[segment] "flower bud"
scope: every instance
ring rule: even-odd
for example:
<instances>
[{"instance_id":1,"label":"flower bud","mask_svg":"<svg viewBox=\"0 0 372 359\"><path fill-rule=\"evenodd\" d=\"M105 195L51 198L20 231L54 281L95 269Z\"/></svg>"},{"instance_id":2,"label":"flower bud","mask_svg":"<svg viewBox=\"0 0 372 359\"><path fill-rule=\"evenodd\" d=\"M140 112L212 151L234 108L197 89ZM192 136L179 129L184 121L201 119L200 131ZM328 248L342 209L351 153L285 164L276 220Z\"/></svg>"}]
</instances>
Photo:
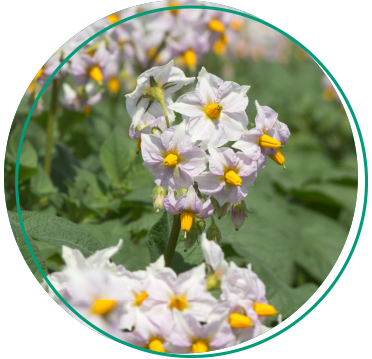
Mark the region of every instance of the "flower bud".
<instances>
[{"instance_id":1,"label":"flower bud","mask_svg":"<svg viewBox=\"0 0 372 359\"><path fill-rule=\"evenodd\" d=\"M212 219L212 223L208 229L206 233L206 236L208 240L212 240L216 242L216 243L220 245L222 237L221 232L219 228L215 223L213 217L211 217Z\"/></svg>"},{"instance_id":2,"label":"flower bud","mask_svg":"<svg viewBox=\"0 0 372 359\"><path fill-rule=\"evenodd\" d=\"M161 135L162 132L158 126L153 126L155 127L151 127L151 133L157 135Z\"/></svg>"},{"instance_id":3,"label":"flower bud","mask_svg":"<svg viewBox=\"0 0 372 359\"><path fill-rule=\"evenodd\" d=\"M167 194L167 192L164 188L160 186L156 186L153 190L151 198L153 199L153 204L155 209L156 207L157 211L158 214L159 210L163 208L163 202L164 198Z\"/></svg>"},{"instance_id":4,"label":"flower bud","mask_svg":"<svg viewBox=\"0 0 372 359\"><path fill-rule=\"evenodd\" d=\"M220 206L217 200L213 197L211 197L211 201L216 212L218 219L221 219L229 212L231 204L227 202L222 206Z\"/></svg>"},{"instance_id":5,"label":"flower bud","mask_svg":"<svg viewBox=\"0 0 372 359\"><path fill-rule=\"evenodd\" d=\"M174 191L175 198L178 200L178 199L184 195L188 194L187 193L187 189L183 189L184 188Z\"/></svg>"},{"instance_id":6,"label":"flower bud","mask_svg":"<svg viewBox=\"0 0 372 359\"><path fill-rule=\"evenodd\" d=\"M232 205L231 210L231 219L235 230L239 230L243 225L245 221L245 220L248 216L249 212L246 204L244 200L242 200L242 201L236 204Z\"/></svg>"},{"instance_id":7,"label":"flower bud","mask_svg":"<svg viewBox=\"0 0 372 359\"><path fill-rule=\"evenodd\" d=\"M196 218L195 220L195 224L198 230L199 235L200 235L204 232L206 225L206 223L204 219L200 219Z\"/></svg>"}]
</instances>

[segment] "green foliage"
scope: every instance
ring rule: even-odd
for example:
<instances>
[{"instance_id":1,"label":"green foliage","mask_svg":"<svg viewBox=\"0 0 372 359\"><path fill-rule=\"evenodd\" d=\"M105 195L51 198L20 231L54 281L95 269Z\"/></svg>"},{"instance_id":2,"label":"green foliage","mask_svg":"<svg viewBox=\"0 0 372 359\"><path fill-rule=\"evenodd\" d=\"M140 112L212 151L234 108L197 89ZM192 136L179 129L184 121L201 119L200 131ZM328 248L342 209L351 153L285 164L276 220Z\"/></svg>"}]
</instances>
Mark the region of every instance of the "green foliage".
<instances>
[{"instance_id":1,"label":"green foliage","mask_svg":"<svg viewBox=\"0 0 372 359\"><path fill-rule=\"evenodd\" d=\"M279 113L279 119L289 125L292 135L282 151L286 159L286 171L270 160L266 168L258 172L258 177L246 200L251 213L238 233L233 228L229 214L216 222L222 233L222 247L228 260L242 266L251 263L253 269L266 284L268 300L286 317L299 308L314 292L330 272L345 243L354 213L358 181L355 148L351 130L345 113L338 100L326 101L322 96L322 72L313 60L300 60L291 55L286 64L243 60L226 61L209 53L198 64L221 78L252 86L248 93L250 101L247 111L249 119L253 123L256 115L254 100L271 107ZM128 137L130 120L126 111L123 93L134 91L131 86L115 98L106 94L101 102L91 107L91 115L85 115L59 107L55 126L51 177L47 176L43 169L48 111L33 115L27 129L20 159L19 184L19 198L27 234L36 257L46 273L61 270L61 246L66 245L80 249L86 257L98 249L116 245L121 238L124 242L122 249L111 259L117 264L121 264L130 270L143 269L164 254L172 224L172 216L163 211L156 215L150 196L155 185L151 174L142 164L141 154L137 154L137 141ZM41 277L27 249L16 213L15 192L15 166L19 142L27 114L27 109L24 100L15 117L8 141L5 162L5 196L11 225L22 254L34 275L40 281ZM194 267L204 260L199 242L185 252L182 232L179 236L172 267L179 273ZM185 91L193 91L192 85L174 95L174 100ZM44 105L49 102L47 89L43 97ZM220 292L214 290L213 295L218 298ZM198 75L189 70L187 76ZM182 118L177 114L176 123Z\"/></svg>"}]
</instances>

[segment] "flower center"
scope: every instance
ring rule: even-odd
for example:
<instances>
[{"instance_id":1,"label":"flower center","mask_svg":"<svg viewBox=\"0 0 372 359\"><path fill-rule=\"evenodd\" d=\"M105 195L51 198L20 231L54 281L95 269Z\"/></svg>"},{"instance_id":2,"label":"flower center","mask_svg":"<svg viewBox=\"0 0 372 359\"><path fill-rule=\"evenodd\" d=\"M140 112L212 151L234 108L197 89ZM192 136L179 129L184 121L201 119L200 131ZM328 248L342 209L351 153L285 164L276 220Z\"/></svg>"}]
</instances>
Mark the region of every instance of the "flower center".
<instances>
[{"instance_id":1,"label":"flower center","mask_svg":"<svg viewBox=\"0 0 372 359\"><path fill-rule=\"evenodd\" d=\"M89 104L88 106L87 104L82 113L85 115L89 115L91 111Z\"/></svg>"},{"instance_id":2,"label":"flower center","mask_svg":"<svg viewBox=\"0 0 372 359\"><path fill-rule=\"evenodd\" d=\"M115 23L119 21L119 19L118 15L114 14L110 14L112 15L107 16L108 21L112 24L113 23Z\"/></svg>"},{"instance_id":3,"label":"flower center","mask_svg":"<svg viewBox=\"0 0 372 359\"><path fill-rule=\"evenodd\" d=\"M180 3L177 1L169 1L168 4L169 7L180 6ZM180 10L178 9L173 9L175 10L169 10L174 14L178 14L176 13Z\"/></svg>"},{"instance_id":4,"label":"flower center","mask_svg":"<svg viewBox=\"0 0 372 359\"><path fill-rule=\"evenodd\" d=\"M181 230L184 231L189 232L193 223L194 215L192 212L186 211L182 213L181 214Z\"/></svg>"},{"instance_id":5,"label":"flower center","mask_svg":"<svg viewBox=\"0 0 372 359\"><path fill-rule=\"evenodd\" d=\"M205 110L205 112L211 119L215 119L219 118L220 115L223 107L218 104L210 104L210 106L209 104Z\"/></svg>"},{"instance_id":6,"label":"flower center","mask_svg":"<svg viewBox=\"0 0 372 359\"><path fill-rule=\"evenodd\" d=\"M148 295L146 291L143 292L136 297L135 301L138 306L141 306L143 301L148 297Z\"/></svg>"},{"instance_id":7,"label":"flower center","mask_svg":"<svg viewBox=\"0 0 372 359\"><path fill-rule=\"evenodd\" d=\"M175 308L181 311L183 311L184 310L186 306L186 300L180 297L173 297L170 302L170 306L171 308Z\"/></svg>"},{"instance_id":8,"label":"flower center","mask_svg":"<svg viewBox=\"0 0 372 359\"><path fill-rule=\"evenodd\" d=\"M267 304L259 303L254 303L253 309L258 315L259 316L275 316L277 313L276 309L271 305Z\"/></svg>"},{"instance_id":9,"label":"flower center","mask_svg":"<svg viewBox=\"0 0 372 359\"><path fill-rule=\"evenodd\" d=\"M280 142L277 140L265 134L263 136L259 137L258 142L258 143L261 147L268 148L275 148L282 147Z\"/></svg>"},{"instance_id":10,"label":"flower center","mask_svg":"<svg viewBox=\"0 0 372 359\"><path fill-rule=\"evenodd\" d=\"M236 30L234 31L238 31L242 29L243 27L243 22L239 19L233 19L230 23L229 25L231 29Z\"/></svg>"},{"instance_id":11,"label":"flower center","mask_svg":"<svg viewBox=\"0 0 372 359\"><path fill-rule=\"evenodd\" d=\"M285 161L285 159L283 155L279 149L278 147L276 150L276 153L273 155L269 155L270 158L275 162L280 165L283 165Z\"/></svg>"},{"instance_id":12,"label":"flower center","mask_svg":"<svg viewBox=\"0 0 372 359\"><path fill-rule=\"evenodd\" d=\"M120 89L120 84L117 78L113 77L114 78L110 78L108 82L108 87L111 93L117 93Z\"/></svg>"},{"instance_id":13,"label":"flower center","mask_svg":"<svg viewBox=\"0 0 372 359\"><path fill-rule=\"evenodd\" d=\"M195 353L200 353L207 352L208 350L208 346L205 342L205 341L198 339L192 346L192 352Z\"/></svg>"},{"instance_id":14,"label":"flower center","mask_svg":"<svg viewBox=\"0 0 372 359\"><path fill-rule=\"evenodd\" d=\"M43 68L41 68L36 75L34 79L36 80L37 79L43 74Z\"/></svg>"},{"instance_id":15,"label":"flower center","mask_svg":"<svg viewBox=\"0 0 372 359\"><path fill-rule=\"evenodd\" d=\"M116 303L116 301L111 299L97 299L99 300L95 300L91 309L92 313L99 315L104 315L108 313L115 307Z\"/></svg>"},{"instance_id":16,"label":"flower center","mask_svg":"<svg viewBox=\"0 0 372 359\"><path fill-rule=\"evenodd\" d=\"M97 82L101 82L103 80L103 76L101 71L99 67L97 66L95 66L88 70L90 71L88 72L90 77Z\"/></svg>"},{"instance_id":17,"label":"flower center","mask_svg":"<svg viewBox=\"0 0 372 359\"><path fill-rule=\"evenodd\" d=\"M158 352L162 352L164 353L166 352L162 345L162 342L158 339L154 339L149 342L149 346L148 344L150 350Z\"/></svg>"},{"instance_id":18,"label":"flower center","mask_svg":"<svg viewBox=\"0 0 372 359\"><path fill-rule=\"evenodd\" d=\"M251 319L244 315L237 313L232 313L228 318L228 322L230 323L231 327L239 329L244 328L248 328L254 325Z\"/></svg>"},{"instance_id":19,"label":"flower center","mask_svg":"<svg viewBox=\"0 0 372 359\"><path fill-rule=\"evenodd\" d=\"M196 65L196 55L194 51L190 49L184 53L184 59L187 66L192 67Z\"/></svg>"},{"instance_id":20,"label":"flower center","mask_svg":"<svg viewBox=\"0 0 372 359\"><path fill-rule=\"evenodd\" d=\"M164 160L163 162L163 166L166 167L172 167L177 165L178 157L177 155L172 154L168 154Z\"/></svg>"},{"instance_id":21,"label":"flower center","mask_svg":"<svg viewBox=\"0 0 372 359\"><path fill-rule=\"evenodd\" d=\"M210 30L218 32L223 32L225 30L225 26L220 21L216 19L212 19L209 23L209 25L208 25Z\"/></svg>"},{"instance_id":22,"label":"flower center","mask_svg":"<svg viewBox=\"0 0 372 359\"><path fill-rule=\"evenodd\" d=\"M240 177L232 170L229 170L225 175L225 181L230 184L236 186L242 186L242 181Z\"/></svg>"}]
</instances>

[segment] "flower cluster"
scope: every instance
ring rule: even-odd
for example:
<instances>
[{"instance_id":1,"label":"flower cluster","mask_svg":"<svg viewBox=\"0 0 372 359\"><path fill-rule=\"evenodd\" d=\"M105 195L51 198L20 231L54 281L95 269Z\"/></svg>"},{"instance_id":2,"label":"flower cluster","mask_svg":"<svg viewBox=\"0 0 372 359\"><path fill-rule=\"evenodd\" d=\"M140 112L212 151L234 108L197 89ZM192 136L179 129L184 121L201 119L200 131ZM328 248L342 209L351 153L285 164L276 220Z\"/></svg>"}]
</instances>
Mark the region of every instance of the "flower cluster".
<instances>
[{"instance_id":1,"label":"flower cluster","mask_svg":"<svg viewBox=\"0 0 372 359\"><path fill-rule=\"evenodd\" d=\"M154 197L154 205L158 210L163 207L171 214L181 216L181 231L191 232L194 219L204 219L213 215L215 209L219 218L223 216L231 209L232 220L235 228L240 229L249 212L244 200L248 193L248 187L252 185L257 176L257 171L267 165L267 156L280 165L284 165L285 159L280 149L287 141L290 135L288 127L278 120L278 113L266 106L261 106L256 100L257 114L254 127L248 129L248 119L245 111L248 104L247 92L250 86L241 86L231 81L225 81L210 73L203 67L198 76L195 91L186 93L173 102L171 94L183 86L194 82L195 78L188 78L171 60L168 64L150 69L139 76L136 89L132 93L127 95L127 109L132 121L130 136L138 139L137 147L142 151L143 165L149 169L157 186L155 190L162 194ZM175 115L174 111L182 114L183 122L173 126ZM213 219L212 226L216 226Z\"/></svg>"},{"instance_id":2,"label":"flower cluster","mask_svg":"<svg viewBox=\"0 0 372 359\"><path fill-rule=\"evenodd\" d=\"M205 262L194 268L178 275L171 268L165 267L163 256L142 271L130 272L120 265L116 265L109 260L122 246L121 239L117 246L98 251L88 258L84 258L80 251L64 246L62 252L66 265L64 271L52 273L48 278L52 284L72 307L94 325L126 342L158 352L185 353L199 353L224 348L247 340L261 334L268 329L261 324L267 316L277 315L277 310L265 300L265 286L249 266L245 268L239 268L233 262L227 263L220 247L213 241L209 241L203 234L201 244ZM219 288L221 292L217 300L210 292Z\"/></svg>"},{"instance_id":3,"label":"flower cluster","mask_svg":"<svg viewBox=\"0 0 372 359\"><path fill-rule=\"evenodd\" d=\"M232 54L236 57L251 58L255 61L263 59L285 61L289 43L285 37L261 24L227 12L222 11L195 9L176 9L153 13L121 23L120 21L141 12L158 8L191 5L195 5L195 1L181 0L156 2L129 8L107 16L89 26L65 43L36 74L27 91L31 104L48 78L61 62L78 46L99 31L111 25L116 25L81 48L62 68L55 77L59 81L70 84L60 87L64 95L60 96L60 103L70 109L89 115L91 106L99 101L103 95L116 96L124 87L129 88L135 79L135 74L153 66L164 64L175 58L176 65L194 72L202 56L211 52L219 56L228 56ZM37 111L43 111L43 101L38 101ZM198 1L199 6L215 6L217 5ZM165 95L167 99L170 92L176 91L176 87L171 87ZM154 105L153 112L157 113Z\"/></svg>"}]
</instances>

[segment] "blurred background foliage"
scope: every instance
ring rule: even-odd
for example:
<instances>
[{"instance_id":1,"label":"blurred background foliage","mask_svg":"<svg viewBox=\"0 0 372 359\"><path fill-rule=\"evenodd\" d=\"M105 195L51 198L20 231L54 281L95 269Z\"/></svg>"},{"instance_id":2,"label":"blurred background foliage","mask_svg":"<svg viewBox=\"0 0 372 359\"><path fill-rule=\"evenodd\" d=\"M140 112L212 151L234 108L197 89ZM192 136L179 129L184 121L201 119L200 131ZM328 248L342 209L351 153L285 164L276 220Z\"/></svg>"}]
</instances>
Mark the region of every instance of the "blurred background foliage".
<instances>
[{"instance_id":1,"label":"blurred background foliage","mask_svg":"<svg viewBox=\"0 0 372 359\"><path fill-rule=\"evenodd\" d=\"M267 167L258 172L258 177L246 200L251 212L243 227L236 233L228 215L216 222L222 233L222 247L227 258L242 266L251 263L254 270L266 284L268 300L287 317L300 307L315 291L328 275L343 248L353 217L357 191L357 161L352 132L345 112L333 88L324 86L324 75L319 66L297 46L291 43L283 61L270 61L263 58L240 58L236 56L219 56L211 52L201 57L195 69L184 69L187 76L196 76L201 67L225 80L235 81L241 85L251 85L248 95L250 102L247 110L249 121L254 122L256 112L254 100L279 112L279 120L289 125L292 135L282 152L286 159L287 171L270 160ZM150 196L154 185L152 176L142 165L141 155L137 153L137 141L128 137L130 121L125 106L125 94L133 91L135 84L132 78L115 94L106 91L101 102L92 106L89 114L71 111L59 106L57 110L50 178L43 169L48 111L34 114L29 122L22 148L19 177L19 196L25 228L39 262L46 273L61 270L61 245L67 245L80 249L86 256L98 249L117 244L120 237L124 240L124 246L111 260L132 270L144 269L152 259L148 247L156 246L160 237L169 230L171 219L163 210L156 215ZM5 160L5 186L6 202L14 234L27 263L38 279L42 279L25 246L16 212L15 187L15 162L20 138L29 110L26 96L20 103L10 131ZM181 235L173 264L176 271L180 272L199 264L203 259L199 243L185 253ZM194 90L191 84L173 96L174 101L182 93ZM50 100L50 91L46 90L42 100L46 105ZM211 221L207 218L207 229Z\"/></svg>"}]
</instances>

